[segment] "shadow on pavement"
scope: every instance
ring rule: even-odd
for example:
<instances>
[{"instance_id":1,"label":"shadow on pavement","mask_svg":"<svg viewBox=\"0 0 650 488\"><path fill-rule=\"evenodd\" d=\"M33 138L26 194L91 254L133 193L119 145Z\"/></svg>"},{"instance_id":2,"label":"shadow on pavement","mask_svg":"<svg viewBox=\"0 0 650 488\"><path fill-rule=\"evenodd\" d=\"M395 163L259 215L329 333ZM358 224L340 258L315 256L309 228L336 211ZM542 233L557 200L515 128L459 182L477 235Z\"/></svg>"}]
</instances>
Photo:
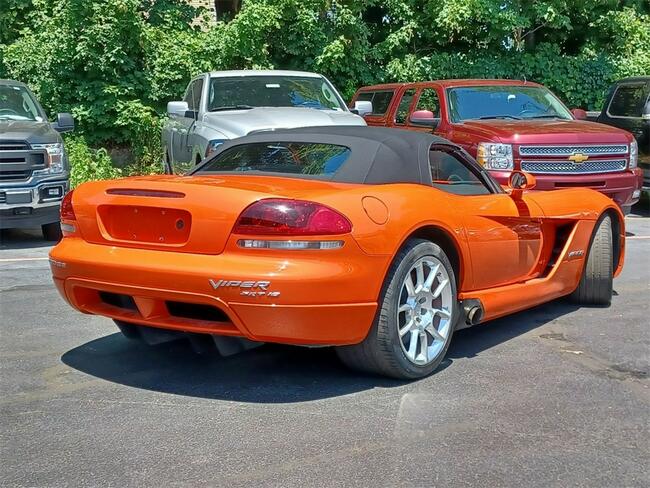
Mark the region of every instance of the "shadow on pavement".
<instances>
[{"instance_id":1,"label":"shadow on pavement","mask_svg":"<svg viewBox=\"0 0 650 488\"><path fill-rule=\"evenodd\" d=\"M65 353L61 359L67 365L85 373L110 381L134 387L187 396L256 403L287 403L308 401L340 396L379 387L395 387L406 383L379 377L365 376L352 373L339 362L332 348L306 348L267 344L252 350L225 358L217 354L197 355L186 341L178 341L157 346L148 346L125 338L122 334L116 333L84 344Z\"/></svg>"},{"instance_id":2,"label":"shadow on pavement","mask_svg":"<svg viewBox=\"0 0 650 488\"><path fill-rule=\"evenodd\" d=\"M454 339L447 353L447 358L452 360L462 358L471 358L476 356L480 353L504 342L542 326L560 317L576 310L580 307L563 299L559 299L543 305L473 327L459 331L454 335Z\"/></svg>"},{"instance_id":3,"label":"shadow on pavement","mask_svg":"<svg viewBox=\"0 0 650 488\"><path fill-rule=\"evenodd\" d=\"M304 348L269 344L225 359L217 355L197 355L186 342L180 341L153 347L129 340L117 333L84 344L68 351L61 358L66 365L93 376L133 387L187 396L256 403L291 403L335 397L378 387L397 387L407 383L378 377L360 375L348 370L340 363L332 348ZM557 301L480 326L458 332L445 360L438 370L451 366L454 360L461 358L471 358L488 349L534 329L578 308L563 301Z\"/></svg>"},{"instance_id":4,"label":"shadow on pavement","mask_svg":"<svg viewBox=\"0 0 650 488\"><path fill-rule=\"evenodd\" d=\"M57 243L50 241L46 241L43 237L40 228L38 229L4 229L0 230L0 250L16 250L47 247L55 245Z\"/></svg>"}]
</instances>

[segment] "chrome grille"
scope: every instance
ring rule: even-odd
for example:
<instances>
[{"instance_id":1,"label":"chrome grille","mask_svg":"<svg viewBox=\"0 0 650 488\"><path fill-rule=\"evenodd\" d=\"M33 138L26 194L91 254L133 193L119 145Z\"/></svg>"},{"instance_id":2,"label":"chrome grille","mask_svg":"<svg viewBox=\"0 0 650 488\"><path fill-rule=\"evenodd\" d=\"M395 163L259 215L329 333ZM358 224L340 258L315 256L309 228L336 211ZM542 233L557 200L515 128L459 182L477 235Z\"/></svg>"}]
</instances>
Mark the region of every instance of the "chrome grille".
<instances>
[{"instance_id":1,"label":"chrome grille","mask_svg":"<svg viewBox=\"0 0 650 488\"><path fill-rule=\"evenodd\" d=\"M2 140L0 143L0 182L8 182L27 181L32 175L34 170L41 169L46 166L46 162L45 158L46 154L44 150L32 150L30 146L26 141L14 140Z\"/></svg>"},{"instance_id":2,"label":"chrome grille","mask_svg":"<svg viewBox=\"0 0 650 488\"><path fill-rule=\"evenodd\" d=\"M522 156L570 156L576 153L579 153L591 156L596 156L619 155L628 153L628 147L625 143L618 145L578 145L556 146L520 146L519 153Z\"/></svg>"},{"instance_id":3,"label":"chrome grille","mask_svg":"<svg viewBox=\"0 0 650 488\"><path fill-rule=\"evenodd\" d=\"M0 151L16 151L29 150L30 146L26 142L22 141L0 141Z\"/></svg>"},{"instance_id":4,"label":"chrome grille","mask_svg":"<svg viewBox=\"0 0 650 488\"><path fill-rule=\"evenodd\" d=\"M2 167L0 166L0 181L21 181L28 180L32 175L32 171L28 170L20 171L22 170L10 171L6 171L1 169Z\"/></svg>"},{"instance_id":5,"label":"chrome grille","mask_svg":"<svg viewBox=\"0 0 650 488\"><path fill-rule=\"evenodd\" d=\"M0 204L2 204L6 203L6 193L4 192L0 192Z\"/></svg>"},{"instance_id":6,"label":"chrome grille","mask_svg":"<svg viewBox=\"0 0 650 488\"><path fill-rule=\"evenodd\" d=\"M575 164L570 161L522 161L521 166L522 170L532 173L567 174L600 173L605 173L625 170L627 166L627 160L623 159L617 160L589 160L579 164Z\"/></svg>"}]
</instances>

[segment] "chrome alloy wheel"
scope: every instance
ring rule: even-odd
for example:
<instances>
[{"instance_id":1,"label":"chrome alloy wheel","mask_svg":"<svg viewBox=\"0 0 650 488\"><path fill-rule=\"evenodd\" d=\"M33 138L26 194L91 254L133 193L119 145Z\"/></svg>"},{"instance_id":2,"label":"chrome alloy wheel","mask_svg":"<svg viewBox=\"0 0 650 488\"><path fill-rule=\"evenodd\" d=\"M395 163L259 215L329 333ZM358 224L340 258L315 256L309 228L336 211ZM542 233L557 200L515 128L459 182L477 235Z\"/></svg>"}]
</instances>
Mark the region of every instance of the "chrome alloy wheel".
<instances>
[{"instance_id":1,"label":"chrome alloy wheel","mask_svg":"<svg viewBox=\"0 0 650 488\"><path fill-rule=\"evenodd\" d=\"M416 261L407 274L401 286L397 315L397 326L401 346L408 359L413 363L420 366L426 365L435 360L444 349L451 336L453 302L452 289L448 272L440 260L432 256L427 256Z\"/></svg>"}]
</instances>

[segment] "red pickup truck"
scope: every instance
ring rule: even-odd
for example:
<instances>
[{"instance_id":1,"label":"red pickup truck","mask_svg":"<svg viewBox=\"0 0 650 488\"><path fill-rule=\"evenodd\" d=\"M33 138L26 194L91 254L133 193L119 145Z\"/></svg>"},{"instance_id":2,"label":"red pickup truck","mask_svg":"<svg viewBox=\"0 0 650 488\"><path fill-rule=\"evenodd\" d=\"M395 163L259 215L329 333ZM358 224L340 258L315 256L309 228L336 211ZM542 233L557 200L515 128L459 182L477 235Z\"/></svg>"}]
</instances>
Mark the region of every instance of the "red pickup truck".
<instances>
[{"instance_id":1,"label":"red pickup truck","mask_svg":"<svg viewBox=\"0 0 650 488\"><path fill-rule=\"evenodd\" d=\"M639 198L643 179L641 170L637 167L638 149L633 135L626 131L586 120L586 113L579 109L571 111L551 92L543 86L535 83L511 80L444 80L427 82L387 84L364 87L356 92L351 103L352 110L362 115L368 124L432 132L463 147L501 183L506 184L512 169L520 169L536 175L537 189L544 190L581 186L593 188L613 198L626 213Z\"/></svg>"}]
</instances>

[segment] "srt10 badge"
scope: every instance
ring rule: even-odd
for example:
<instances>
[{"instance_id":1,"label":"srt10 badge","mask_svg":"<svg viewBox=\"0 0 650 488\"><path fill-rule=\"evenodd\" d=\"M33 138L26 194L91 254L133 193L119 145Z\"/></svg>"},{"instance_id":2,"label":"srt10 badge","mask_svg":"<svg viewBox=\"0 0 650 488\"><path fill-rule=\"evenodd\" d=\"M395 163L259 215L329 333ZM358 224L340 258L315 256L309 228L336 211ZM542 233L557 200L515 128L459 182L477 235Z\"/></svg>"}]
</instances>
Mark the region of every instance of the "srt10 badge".
<instances>
[{"instance_id":1,"label":"srt10 badge","mask_svg":"<svg viewBox=\"0 0 650 488\"><path fill-rule=\"evenodd\" d=\"M220 280L209 279L209 283L214 290L221 288L235 288L240 290L240 295L245 296L261 296L276 297L280 295L280 292L274 291L269 291L268 289L271 285L271 281L257 281L251 280L247 281L233 280Z\"/></svg>"}]
</instances>

